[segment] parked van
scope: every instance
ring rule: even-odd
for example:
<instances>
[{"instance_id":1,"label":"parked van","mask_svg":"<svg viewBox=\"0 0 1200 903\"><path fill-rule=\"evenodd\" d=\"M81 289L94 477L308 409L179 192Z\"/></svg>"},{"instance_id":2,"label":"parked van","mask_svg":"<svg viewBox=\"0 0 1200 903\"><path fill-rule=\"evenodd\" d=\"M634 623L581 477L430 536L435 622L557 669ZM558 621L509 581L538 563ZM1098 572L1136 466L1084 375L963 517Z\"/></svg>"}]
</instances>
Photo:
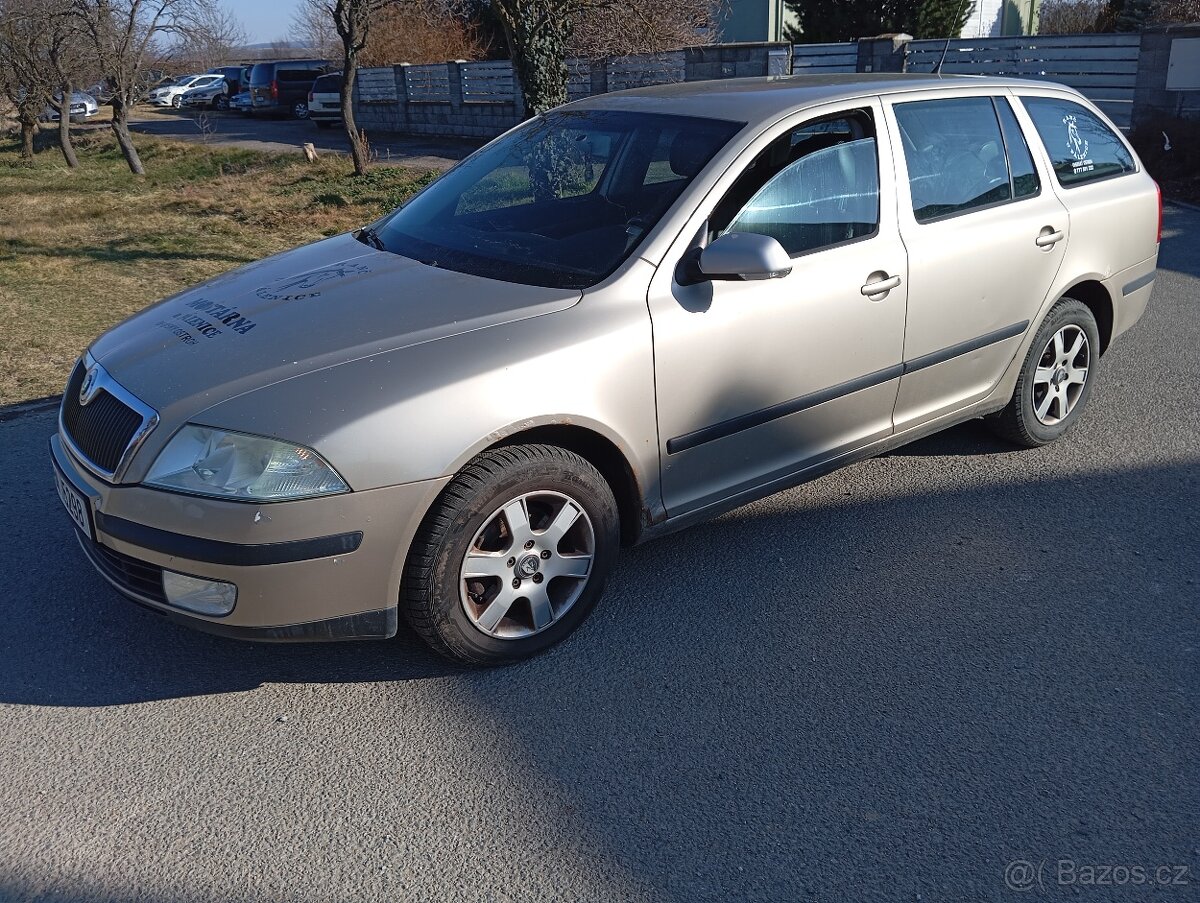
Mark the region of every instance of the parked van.
<instances>
[{"instance_id":1,"label":"parked van","mask_svg":"<svg viewBox=\"0 0 1200 903\"><path fill-rule=\"evenodd\" d=\"M308 98L309 114L310 118L318 128L328 129L341 120L341 95L343 87L343 77L341 71L320 76L313 84Z\"/></svg>"},{"instance_id":2,"label":"parked van","mask_svg":"<svg viewBox=\"0 0 1200 903\"><path fill-rule=\"evenodd\" d=\"M251 112L255 115L287 115L297 119L304 119L309 116L308 97L313 84L317 77L329 71L331 67L330 61L313 59L265 62L253 65L250 75Z\"/></svg>"}]
</instances>

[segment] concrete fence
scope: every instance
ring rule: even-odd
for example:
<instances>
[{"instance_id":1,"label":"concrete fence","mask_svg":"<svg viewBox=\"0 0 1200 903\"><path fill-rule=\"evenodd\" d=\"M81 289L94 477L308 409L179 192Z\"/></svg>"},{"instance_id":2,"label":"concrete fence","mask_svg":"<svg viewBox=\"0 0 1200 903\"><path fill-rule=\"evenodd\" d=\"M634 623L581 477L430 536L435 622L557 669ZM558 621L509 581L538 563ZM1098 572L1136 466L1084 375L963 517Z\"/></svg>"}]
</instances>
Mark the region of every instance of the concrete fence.
<instances>
[{"instance_id":1,"label":"concrete fence","mask_svg":"<svg viewBox=\"0 0 1200 903\"><path fill-rule=\"evenodd\" d=\"M765 75L817 75L860 72L930 72L945 54L942 71L949 74L999 75L1063 83L1080 90L1124 130L1158 116L1200 119L1200 25L1149 29L1139 34L1072 35L915 41L903 34L844 43L794 46L776 43L714 45L652 55L568 61L568 96L571 101L596 94L655 84ZM511 64L506 61L456 62L361 69L355 99L357 123L367 131L490 138L521 122L525 113Z\"/></svg>"}]
</instances>

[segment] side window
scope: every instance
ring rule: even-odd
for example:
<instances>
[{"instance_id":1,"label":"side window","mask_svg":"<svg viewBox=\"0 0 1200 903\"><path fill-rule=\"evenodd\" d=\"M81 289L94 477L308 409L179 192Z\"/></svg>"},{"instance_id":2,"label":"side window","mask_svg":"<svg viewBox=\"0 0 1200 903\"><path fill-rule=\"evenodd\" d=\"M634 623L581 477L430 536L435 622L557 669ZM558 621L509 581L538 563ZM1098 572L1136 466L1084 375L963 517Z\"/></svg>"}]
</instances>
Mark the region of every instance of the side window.
<instances>
[{"instance_id":1,"label":"side window","mask_svg":"<svg viewBox=\"0 0 1200 903\"><path fill-rule=\"evenodd\" d=\"M1049 155L1059 183L1065 187L1135 171L1132 157L1124 145L1108 126L1083 106L1067 100L1043 97L1023 97L1022 100Z\"/></svg>"},{"instance_id":2,"label":"side window","mask_svg":"<svg viewBox=\"0 0 1200 903\"><path fill-rule=\"evenodd\" d=\"M968 97L895 104L895 110L908 171L914 214L918 222L924 222L1012 199L1012 195L1003 137L992 100L987 97Z\"/></svg>"},{"instance_id":3,"label":"side window","mask_svg":"<svg viewBox=\"0 0 1200 903\"><path fill-rule=\"evenodd\" d=\"M1012 180L1014 198L1021 198L1037 195L1040 191L1040 181L1028 146L1008 100L998 97L995 101L1002 127Z\"/></svg>"},{"instance_id":4,"label":"side window","mask_svg":"<svg viewBox=\"0 0 1200 903\"><path fill-rule=\"evenodd\" d=\"M715 211L712 224L718 232L752 232L776 238L792 257L873 234L879 224L879 189L878 156L873 119L866 110L850 114L806 124L777 140L753 161Z\"/></svg>"}]
</instances>

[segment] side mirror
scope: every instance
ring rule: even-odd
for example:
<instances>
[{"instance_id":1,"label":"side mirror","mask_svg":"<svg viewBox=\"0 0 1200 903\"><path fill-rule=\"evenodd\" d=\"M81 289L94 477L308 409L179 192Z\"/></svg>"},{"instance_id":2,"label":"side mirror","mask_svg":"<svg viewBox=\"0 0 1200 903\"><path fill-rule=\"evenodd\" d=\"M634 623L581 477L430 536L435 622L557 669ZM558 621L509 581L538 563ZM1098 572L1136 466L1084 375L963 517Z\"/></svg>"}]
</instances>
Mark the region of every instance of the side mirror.
<instances>
[{"instance_id":1,"label":"side mirror","mask_svg":"<svg viewBox=\"0 0 1200 903\"><path fill-rule=\"evenodd\" d=\"M697 263L700 273L707 279L748 281L781 278L789 274L793 268L791 258L776 239L762 234L733 232L722 235L702 250Z\"/></svg>"}]
</instances>

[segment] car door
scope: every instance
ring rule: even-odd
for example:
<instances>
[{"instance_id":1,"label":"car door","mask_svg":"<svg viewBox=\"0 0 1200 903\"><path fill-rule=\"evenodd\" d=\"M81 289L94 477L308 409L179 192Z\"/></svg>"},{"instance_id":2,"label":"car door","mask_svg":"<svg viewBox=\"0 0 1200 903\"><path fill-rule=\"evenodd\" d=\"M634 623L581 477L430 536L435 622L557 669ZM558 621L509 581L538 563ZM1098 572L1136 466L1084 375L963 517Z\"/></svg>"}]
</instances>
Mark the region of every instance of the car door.
<instances>
[{"instance_id":1,"label":"car door","mask_svg":"<svg viewBox=\"0 0 1200 903\"><path fill-rule=\"evenodd\" d=\"M919 92L888 101L887 114L898 164L900 233L908 250L910 278L904 352L905 368L894 416L897 433L981 400L1003 375L1049 291L1065 255L1069 232L1068 213L1049 186L1043 162L1035 162L1012 106L1004 92L977 90L964 93Z\"/></svg>"},{"instance_id":2,"label":"car door","mask_svg":"<svg viewBox=\"0 0 1200 903\"><path fill-rule=\"evenodd\" d=\"M648 299L653 324L662 485L666 510L673 516L768 486L889 434L900 374L908 266L895 219L893 167L889 142L879 139L881 112L879 102L863 100L851 106L825 108L774 126L752 144L699 208L651 281ZM691 281L684 276L688 255L726 232L756 232L777 238L792 259L788 275L764 281Z\"/></svg>"}]
</instances>

